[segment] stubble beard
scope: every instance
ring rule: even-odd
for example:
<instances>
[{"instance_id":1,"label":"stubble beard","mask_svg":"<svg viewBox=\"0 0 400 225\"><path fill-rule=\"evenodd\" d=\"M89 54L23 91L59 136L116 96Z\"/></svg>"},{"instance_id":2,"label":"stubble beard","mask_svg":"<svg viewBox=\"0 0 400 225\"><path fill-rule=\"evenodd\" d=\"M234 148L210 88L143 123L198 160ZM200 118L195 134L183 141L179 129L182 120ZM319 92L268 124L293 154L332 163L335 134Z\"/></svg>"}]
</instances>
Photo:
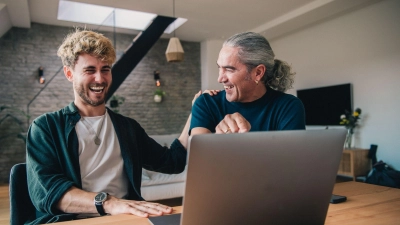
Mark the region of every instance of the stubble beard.
<instances>
[{"instance_id":1,"label":"stubble beard","mask_svg":"<svg viewBox=\"0 0 400 225\"><path fill-rule=\"evenodd\" d=\"M106 97L108 93L108 89L104 88L103 92L104 92L103 98L96 101L91 100L88 94L85 94L91 90L86 90L83 85L74 85L74 87L76 91L83 101L88 104L92 106L97 106L101 105L105 103L105 97Z\"/></svg>"},{"instance_id":2,"label":"stubble beard","mask_svg":"<svg viewBox=\"0 0 400 225\"><path fill-rule=\"evenodd\" d=\"M233 92L229 94L227 93L226 92L226 97L225 95L227 101L230 102L237 102L237 92L236 88L235 91L230 90Z\"/></svg>"}]
</instances>

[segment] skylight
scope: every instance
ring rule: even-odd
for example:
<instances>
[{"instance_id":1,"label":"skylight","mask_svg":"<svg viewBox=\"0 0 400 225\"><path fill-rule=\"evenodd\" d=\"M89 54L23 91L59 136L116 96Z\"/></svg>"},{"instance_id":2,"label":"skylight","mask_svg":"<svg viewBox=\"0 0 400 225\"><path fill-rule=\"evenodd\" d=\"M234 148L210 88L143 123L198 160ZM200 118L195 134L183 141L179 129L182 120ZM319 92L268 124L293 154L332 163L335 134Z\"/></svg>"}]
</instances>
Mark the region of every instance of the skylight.
<instances>
[{"instance_id":1,"label":"skylight","mask_svg":"<svg viewBox=\"0 0 400 225\"><path fill-rule=\"evenodd\" d=\"M115 21L115 27L128 29L141 30L141 31L146 29L157 15L156 14L137 11L123 9L96 5L84 3L74 2L66 0L60 0L59 4L57 20L61 20L75 22L87 24L91 24L114 27L114 19ZM177 18L173 23L168 26L164 33L170 34L171 33L180 26L188 20L184 18ZM113 13L113 12L115 12L115 18Z\"/></svg>"}]
</instances>

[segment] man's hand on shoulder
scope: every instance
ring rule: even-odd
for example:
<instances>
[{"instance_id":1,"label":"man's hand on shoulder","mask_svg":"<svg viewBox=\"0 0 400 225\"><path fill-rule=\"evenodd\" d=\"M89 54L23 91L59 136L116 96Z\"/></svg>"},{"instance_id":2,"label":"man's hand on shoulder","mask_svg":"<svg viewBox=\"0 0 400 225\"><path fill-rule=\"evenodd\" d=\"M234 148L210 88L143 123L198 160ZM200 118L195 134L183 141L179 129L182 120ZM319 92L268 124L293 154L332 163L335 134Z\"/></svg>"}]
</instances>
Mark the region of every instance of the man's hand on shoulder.
<instances>
[{"instance_id":1,"label":"man's hand on shoulder","mask_svg":"<svg viewBox=\"0 0 400 225\"><path fill-rule=\"evenodd\" d=\"M203 91L203 94L207 93L208 94L212 96L216 95L222 90L207 90Z\"/></svg>"},{"instance_id":2,"label":"man's hand on shoulder","mask_svg":"<svg viewBox=\"0 0 400 225\"><path fill-rule=\"evenodd\" d=\"M222 90L204 90L203 93L200 89L200 91L196 93L192 101L192 105L193 105L195 101L201 94L205 94L206 93L212 96L216 95Z\"/></svg>"},{"instance_id":3,"label":"man's hand on shoulder","mask_svg":"<svg viewBox=\"0 0 400 225\"><path fill-rule=\"evenodd\" d=\"M231 114L227 114L221 122L217 125L215 129L217 134L232 133L242 133L249 132L251 128L250 124L241 114L236 112L236 113Z\"/></svg>"}]
</instances>

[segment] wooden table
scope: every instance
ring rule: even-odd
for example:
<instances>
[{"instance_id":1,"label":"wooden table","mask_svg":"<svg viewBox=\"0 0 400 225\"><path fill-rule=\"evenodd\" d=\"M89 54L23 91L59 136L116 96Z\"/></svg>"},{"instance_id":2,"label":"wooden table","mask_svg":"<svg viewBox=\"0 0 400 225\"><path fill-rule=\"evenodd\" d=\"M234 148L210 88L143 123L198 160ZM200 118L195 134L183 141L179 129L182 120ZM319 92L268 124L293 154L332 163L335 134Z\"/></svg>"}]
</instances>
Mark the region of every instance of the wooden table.
<instances>
[{"instance_id":1,"label":"wooden table","mask_svg":"<svg viewBox=\"0 0 400 225\"><path fill-rule=\"evenodd\" d=\"M387 225L394 224L400 224L400 189L396 189L392 188L351 181L351 182L336 183L333 192L335 194L347 196L347 201L339 204L330 204L325 224L338 224L345 225L349 224L372 225L383 224ZM130 225L148 225L150 224L147 219L140 218L130 215L119 215L115 216L110 216L74 221L58 223L64 225L70 224L95 225L107 224ZM182 206L174 207L176 213L182 212Z\"/></svg>"},{"instance_id":2,"label":"wooden table","mask_svg":"<svg viewBox=\"0 0 400 225\"><path fill-rule=\"evenodd\" d=\"M387 225L396 224L400 224L400 189L397 189L351 181L335 184L333 193L347 196L347 201L339 204L330 204L325 224L336 224L347 225L351 224L370 225L383 224ZM138 217L131 215L118 215L114 216L109 216L80 220L66 222L56 223L62 225L74 224L91 225L113 224L124 225L150 225L148 219ZM0 189L0 199L5 200L0 202L0 224L9 224L9 215L8 187L2 186ZM182 206L174 207L175 213L182 212Z\"/></svg>"},{"instance_id":3,"label":"wooden table","mask_svg":"<svg viewBox=\"0 0 400 225\"><path fill-rule=\"evenodd\" d=\"M347 196L347 202L336 204L330 204L325 224L339 224L343 225L350 224L358 224L362 225L375 224L383 224L387 225L396 224L400 224L400 189L392 188L351 181L353 182L336 183L333 192L335 194Z\"/></svg>"}]
</instances>

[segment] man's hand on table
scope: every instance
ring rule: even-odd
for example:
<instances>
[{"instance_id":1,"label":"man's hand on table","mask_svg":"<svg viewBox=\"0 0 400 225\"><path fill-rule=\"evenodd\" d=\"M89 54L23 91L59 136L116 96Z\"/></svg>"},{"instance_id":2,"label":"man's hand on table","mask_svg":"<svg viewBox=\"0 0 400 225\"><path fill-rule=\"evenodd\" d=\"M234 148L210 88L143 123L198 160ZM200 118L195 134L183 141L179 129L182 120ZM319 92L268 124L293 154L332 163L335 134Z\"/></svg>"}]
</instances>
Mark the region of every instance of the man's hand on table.
<instances>
[{"instance_id":1,"label":"man's hand on table","mask_svg":"<svg viewBox=\"0 0 400 225\"><path fill-rule=\"evenodd\" d=\"M141 217L149 217L150 215L154 215L158 216L166 214L170 214L173 212L173 208L171 207L156 203L149 202L143 201L139 201L119 199L112 196L110 196L109 199L104 202L104 206L105 212L112 215L123 214L132 214Z\"/></svg>"}]
</instances>

